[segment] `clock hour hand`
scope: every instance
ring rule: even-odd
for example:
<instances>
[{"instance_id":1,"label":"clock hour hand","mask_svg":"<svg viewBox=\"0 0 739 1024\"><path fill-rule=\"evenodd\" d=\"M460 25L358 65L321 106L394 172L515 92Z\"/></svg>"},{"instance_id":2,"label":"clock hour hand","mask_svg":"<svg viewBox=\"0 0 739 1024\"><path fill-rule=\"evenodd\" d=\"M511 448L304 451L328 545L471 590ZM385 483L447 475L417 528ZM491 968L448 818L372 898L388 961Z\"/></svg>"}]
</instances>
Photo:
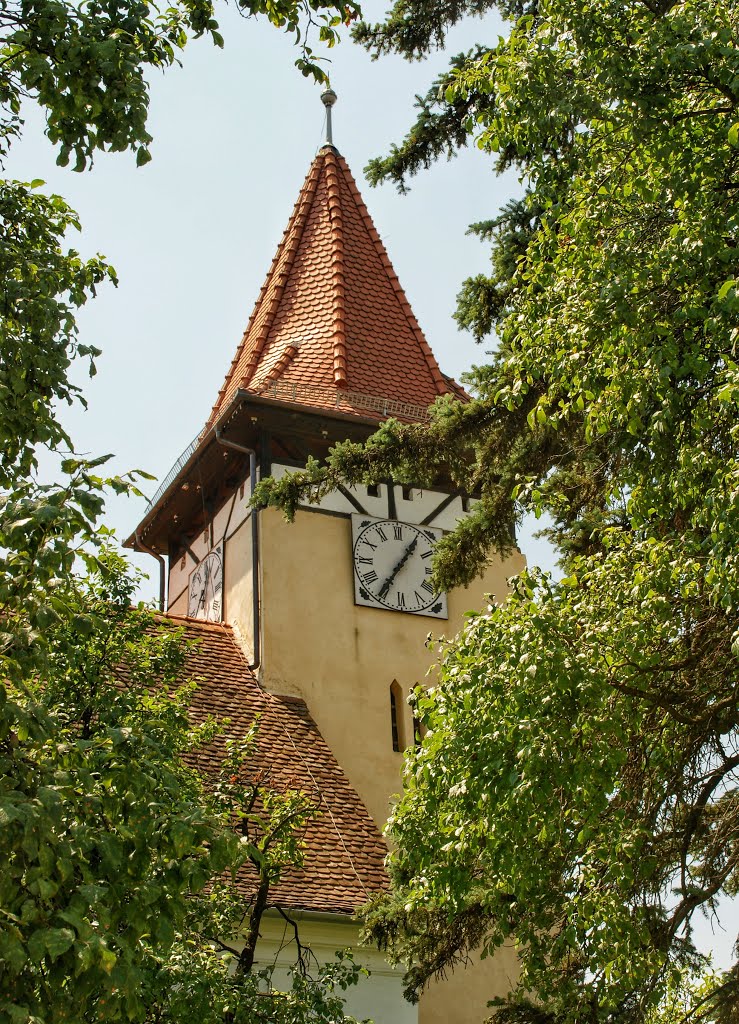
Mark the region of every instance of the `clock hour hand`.
<instances>
[{"instance_id":1,"label":"clock hour hand","mask_svg":"<svg viewBox=\"0 0 739 1024\"><path fill-rule=\"evenodd\" d=\"M417 546L418 540L418 535L416 535L411 543L393 569L390 575L379 590L378 597L383 600L387 595L395 579L402 568Z\"/></svg>"},{"instance_id":2,"label":"clock hour hand","mask_svg":"<svg viewBox=\"0 0 739 1024\"><path fill-rule=\"evenodd\" d=\"M209 568L206 561L204 568L204 581L202 587L198 604L198 611L201 605L205 609L205 598L208 586L209 576Z\"/></svg>"}]
</instances>

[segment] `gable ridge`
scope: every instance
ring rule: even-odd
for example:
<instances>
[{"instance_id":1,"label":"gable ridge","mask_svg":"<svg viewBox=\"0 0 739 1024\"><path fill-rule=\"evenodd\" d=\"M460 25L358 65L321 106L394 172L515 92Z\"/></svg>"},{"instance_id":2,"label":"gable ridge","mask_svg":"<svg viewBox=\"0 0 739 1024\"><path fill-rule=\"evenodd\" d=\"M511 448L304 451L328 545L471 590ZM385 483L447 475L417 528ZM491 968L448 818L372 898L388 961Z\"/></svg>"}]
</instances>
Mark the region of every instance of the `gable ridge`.
<instances>
[{"instance_id":1,"label":"gable ridge","mask_svg":"<svg viewBox=\"0 0 739 1024\"><path fill-rule=\"evenodd\" d=\"M344 246L344 227L342 213L339 174L340 167L336 151L332 148L324 147L327 170L328 200L329 215L332 227L332 242L331 265L332 269L333 329L332 343L333 349L333 375L335 385L339 388L347 388L347 362L346 339L345 301Z\"/></svg>"}]
</instances>

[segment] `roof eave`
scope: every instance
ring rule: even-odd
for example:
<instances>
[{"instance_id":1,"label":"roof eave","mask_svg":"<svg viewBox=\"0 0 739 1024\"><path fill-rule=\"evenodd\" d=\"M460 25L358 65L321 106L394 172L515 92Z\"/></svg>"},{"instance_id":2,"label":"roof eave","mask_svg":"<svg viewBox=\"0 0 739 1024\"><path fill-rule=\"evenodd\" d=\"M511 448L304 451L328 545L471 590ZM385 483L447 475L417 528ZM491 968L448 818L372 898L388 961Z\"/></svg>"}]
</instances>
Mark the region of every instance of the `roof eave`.
<instances>
[{"instance_id":1,"label":"roof eave","mask_svg":"<svg viewBox=\"0 0 739 1024\"><path fill-rule=\"evenodd\" d=\"M165 489L147 511L135 529L123 543L124 547L135 550L139 548L139 537L143 538L155 522L162 509L167 506L181 488L183 483L189 479L198 463L204 458L207 452L217 441L218 435L245 404L256 409L267 408L282 410L289 414L327 420L360 429L367 436L374 432L387 417L381 416L364 416L331 409L306 405L298 402L286 401L257 394L244 389L238 389L227 407L213 423L204 432L190 455Z\"/></svg>"}]
</instances>

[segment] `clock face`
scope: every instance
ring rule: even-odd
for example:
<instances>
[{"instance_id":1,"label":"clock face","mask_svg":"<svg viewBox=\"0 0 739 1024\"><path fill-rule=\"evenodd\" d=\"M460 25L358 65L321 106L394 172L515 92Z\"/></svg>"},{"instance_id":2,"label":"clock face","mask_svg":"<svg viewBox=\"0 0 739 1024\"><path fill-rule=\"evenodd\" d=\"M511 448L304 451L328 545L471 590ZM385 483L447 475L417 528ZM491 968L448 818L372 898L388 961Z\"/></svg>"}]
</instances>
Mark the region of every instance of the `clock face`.
<instances>
[{"instance_id":1,"label":"clock face","mask_svg":"<svg viewBox=\"0 0 739 1024\"><path fill-rule=\"evenodd\" d=\"M195 568L190 575L189 582L188 616L209 621L222 621L223 553L223 546L219 545L206 556Z\"/></svg>"},{"instance_id":2,"label":"clock face","mask_svg":"<svg viewBox=\"0 0 739 1024\"><path fill-rule=\"evenodd\" d=\"M447 619L446 594L437 592L431 582L434 545L442 535L442 530L358 514L352 516L355 604Z\"/></svg>"}]
</instances>

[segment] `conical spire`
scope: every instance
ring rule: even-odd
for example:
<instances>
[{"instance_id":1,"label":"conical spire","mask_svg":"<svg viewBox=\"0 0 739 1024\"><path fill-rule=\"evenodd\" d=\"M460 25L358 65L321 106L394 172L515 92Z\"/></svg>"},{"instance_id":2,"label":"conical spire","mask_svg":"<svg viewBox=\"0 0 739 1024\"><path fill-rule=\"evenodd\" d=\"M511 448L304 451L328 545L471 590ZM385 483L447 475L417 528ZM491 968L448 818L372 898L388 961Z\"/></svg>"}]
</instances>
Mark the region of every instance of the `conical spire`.
<instances>
[{"instance_id":1,"label":"conical spire","mask_svg":"<svg viewBox=\"0 0 739 1024\"><path fill-rule=\"evenodd\" d=\"M462 393L455 383L443 375L416 320L346 162L331 145L324 145L312 164L243 337L209 419L210 426L240 389L324 409L339 408L363 415L391 413L416 419L410 409L424 410L440 393Z\"/></svg>"}]
</instances>

